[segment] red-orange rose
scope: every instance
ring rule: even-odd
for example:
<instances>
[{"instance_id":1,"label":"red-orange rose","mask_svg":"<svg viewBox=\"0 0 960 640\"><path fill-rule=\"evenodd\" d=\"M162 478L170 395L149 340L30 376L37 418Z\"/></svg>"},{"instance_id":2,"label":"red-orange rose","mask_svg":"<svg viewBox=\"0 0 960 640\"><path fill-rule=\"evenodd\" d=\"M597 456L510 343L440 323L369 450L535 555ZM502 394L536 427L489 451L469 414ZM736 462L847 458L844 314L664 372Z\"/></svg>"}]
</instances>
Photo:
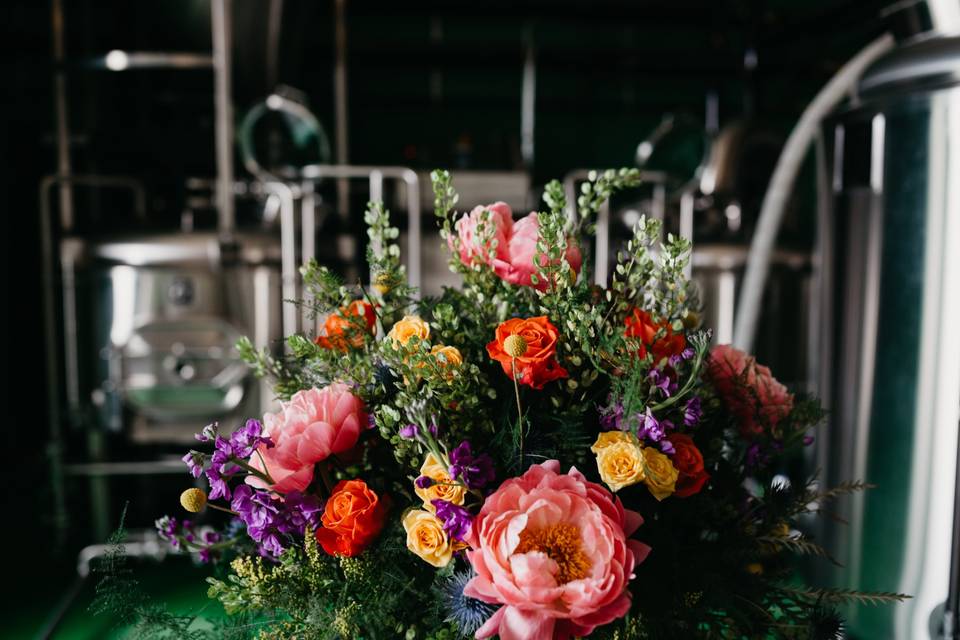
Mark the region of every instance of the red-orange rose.
<instances>
[{"instance_id":1,"label":"red-orange rose","mask_svg":"<svg viewBox=\"0 0 960 640\"><path fill-rule=\"evenodd\" d=\"M626 329L625 336L632 338L638 338L640 345L638 352L638 357L645 358L648 352L652 352L655 364L671 356L679 356L686 347L686 341L683 333L674 333L672 326L666 322L655 322L648 312L635 307L625 320Z\"/></svg>"},{"instance_id":2,"label":"red-orange rose","mask_svg":"<svg viewBox=\"0 0 960 640\"><path fill-rule=\"evenodd\" d=\"M321 520L322 526L316 530L316 538L325 551L331 555L352 557L357 555L373 542L383 528L387 512L387 504L361 480L344 480L337 484L326 504Z\"/></svg>"},{"instance_id":3,"label":"red-orange rose","mask_svg":"<svg viewBox=\"0 0 960 640\"><path fill-rule=\"evenodd\" d=\"M324 323L325 335L316 337L315 343L325 348L345 351L351 346L355 348L362 347L366 339L365 334L375 334L376 314L372 305L362 300L355 300L349 306L340 308L339 312L331 313Z\"/></svg>"},{"instance_id":4,"label":"red-orange rose","mask_svg":"<svg viewBox=\"0 0 960 640\"><path fill-rule=\"evenodd\" d=\"M668 437L676 452L672 455L672 461L679 473L674 494L677 497L687 497L699 493L710 476L704 469L704 461L700 451L688 435L677 433L672 433Z\"/></svg>"},{"instance_id":5,"label":"red-orange rose","mask_svg":"<svg viewBox=\"0 0 960 640\"><path fill-rule=\"evenodd\" d=\"M559 333L557 328L544 316L526 319L514 318L501 323L496 330L495 339L486 346L490 357L500 362L504 372L509 376L513 375L514 360L519 383L531 386L535 389L542 389L545 384L554 380L568 377L568 372L556 361L556 350ZM505 344L511 336L519 336L523 341L511 340L509 345ZM507 346L514 348L523 347L521 351L511 354Z\"/></svg>"}]
</instances>

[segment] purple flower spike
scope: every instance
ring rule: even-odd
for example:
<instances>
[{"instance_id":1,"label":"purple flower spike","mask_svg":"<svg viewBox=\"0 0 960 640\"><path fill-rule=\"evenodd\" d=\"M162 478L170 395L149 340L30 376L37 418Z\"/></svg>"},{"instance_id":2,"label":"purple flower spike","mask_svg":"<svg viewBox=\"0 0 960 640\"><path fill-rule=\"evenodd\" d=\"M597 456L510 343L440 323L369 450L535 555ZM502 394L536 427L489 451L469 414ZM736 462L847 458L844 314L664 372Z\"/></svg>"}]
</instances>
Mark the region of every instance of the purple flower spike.
<instances>
[{"instance_id":1,"label":"purple flower spike","mask_svg":"<svg viewBox=\"0 0 960 640\"><path fill-rule=\"evenodd\" d=\"M663 425L652 413L649 406L644 414L637 414L639 425L637 436L641 440L648 440L654 442L659 442L665 437L665 430ZM663 422L669 425L669 420Z\"/></svg>"},{"instance_id":2,"label":"purple flower spike","mask_svg":"<svg viewBox=\"0 0 960 640\"><path fill-rule=\"evenodd\" d=\"M660 448L663 453L671 455L676 453L675 449L671 441L665 438L660 441Z\"/></svg>"},{"instance_id":3,"label":"purple flower spike","mask_svg":"<svg viewBox=\"0 0 960 640\"><path fill-rule=\"evenodd\" d=\"M814 436L809 435L805 435L803 439L803 445L805 446L809 446L813 444L815 440Z\"/></svg>"},{"instance_id":4,"label":"purple flower spike","mask_svg":"<svg viewBox=\"0 0 960 640\"><path fill-rule=\"evenodd\" d=\"M461 480L469 489L481 489L494 480L495 476L493 461L489 455L485 454L474 455L469 441L464 441L449 453L451 463L449 471L452 478Z\"/></svg>"},{"instance_id":5,"label":"purple flower spike","mask_svg":"<svg viewBox=\"0 0 960 640\"><path fill-rule=\"evenodd\" d=\"M234 431L230 438L229 444L229 448L234 457L242 459L249 458L253 453L261 444L269 448L273 448L274 444L270 437L263 435L263 427L261 422L255 419L251 419L246 422L244 426ZM218 445L220 441L218 438Z\"/></svg>"},{"instance_id":6,"label":"purple flower spike","mask_svg":"<svg viewBox=\"0 0 960 640\"><path fill-rule=\"evenodd\" d=\"M660 390L664 397L670 397L677 389L677 383L673 380L669 374L665 373L658 369L655 368L650 370L648 375L654 386Z\"/></svg>"},{"instance_id":7,"label":"purple flower spike","mask_svg":"<svg viewBox=\"0 0 960 640\"><path fill-rule=\"evenodd\" d=\"M453 540L464 541L469 534L473 520L473 515L466 509L447 501L435 499L430 502L435 506L437 516L443 523L444 530Z\"/></svg>"},{"instance_id":8,"label":"purple flower spike","mask_svg":"<svg viewBox=\"0 0 960 640\"><path fill-rule=\"evenodd\" d=\"M215 439L217 436L219 427L217 422L214 422L205 426L202 431L194 436L197 441L204 442L208 442Z\"/></svg>"},{"instance_id":9,"label":"purple flower spike","mask_svg":"<svg viewBox=\"0 0 960 640\"><path fill-rule=\"evenodd\" d=\"M205 457L202 453L192 450L180 459L188 466L189 473L195 478L199 478L202 473L205 460Z\"/></svg>"},{"instance_id":10,"label":"purple flower spike","mask_svg":"<svg viewBox=\"0 0 960 640\"><path fill-rule=\"evenodd\" d=\"M685 405L683 414L684 424L689 427L697 426L702 417L703 413L701 405L701 400L698 396L694 396Z\"/></svg>"},{"instance_id":11,"label":"purple flower spike","mask_svg":"<svg viewBox=\"0 0 960 640\"><path fill-rule=\"evenodd\" d=\"M415 481L415 485L417 488L424 489L428 488L434 485L435 481L431 478L427 476L421 476L417 477Z\"/></svg>"},{"instance_id":12,"label":"purple flower spike","mask_svg":"<svg viewBox=\"0 0 960 640\"><path fill-rule=\"evenodd\" d=\"M605 431L623 430L623 423L624 409L622 403L617 403L600 414L600 421L601 429Z\"/></svg>"},{"instance_id":13,"label":"purple flower spike","mask_svg":"<svg viewBox=\"0 0 960 640\"><path fill-rule=\"evenodd\" d=\"M409 424L399 429L399 434L402 438L409 439L416 439L419 435L419 427L414 424Z\"/></svg>"}]
</instances>

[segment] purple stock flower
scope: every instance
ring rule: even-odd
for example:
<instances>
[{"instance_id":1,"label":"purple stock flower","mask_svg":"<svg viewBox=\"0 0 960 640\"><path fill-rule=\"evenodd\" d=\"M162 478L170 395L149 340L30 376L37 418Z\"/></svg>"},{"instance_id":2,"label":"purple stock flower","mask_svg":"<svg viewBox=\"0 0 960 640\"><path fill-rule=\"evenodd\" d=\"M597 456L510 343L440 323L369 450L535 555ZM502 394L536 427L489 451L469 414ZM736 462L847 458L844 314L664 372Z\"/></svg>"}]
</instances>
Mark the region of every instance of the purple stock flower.
<instances>
[{"instance_id":1,"label":"purple stock flower","mask_svg":"<svg viewBox=\"0 0 960 640\"><path fill-rule=\"evenodd\" d=\"M435 481L431 478L422 474L421 476L417 477L414 484L417 488L424 489L428 488L434 485Z\"/></svg>"},{"instance_id":2,"label":"purple stock flower","mask_svg":"<svg viewBox=\"0 0 960 640\"><path fill-rule=\"evenodd\" d=\"M685 404L683 414L684 424L689 427L697 426L702 417L703 413L701 404L701 400L699 396L694 396Z\"/></svg>"},{"instance_id":3,"label":"purple stock flower","mask_svg":"<svg viewBox=\"0 0 960 640\"><path fill-rule=\"evenodd\" d=\"M402 438L409 439L416 439L419 435L419 427L414 424L409 424L399 429L399 434Z\"/></svg>"},{"instance_id":4,"label":"purple stock flower","mask_svg":"<svg viewBox=\"0 0 960 640\"><path fill-rule=\"evenodd\" d=\"M803 438L803 445L805 446L809 446L813 444L815 440L814 436L810 435L805 435Z\"/></svg>"},{"instance_id":5,"label":"purple stock flower","mask_svg":"<svg viewBox=\"0 0 960 640\"><path fill-rule=\"evenodd\" d=\"M194 436L197 441L204 442L208 442L216 438L219 426L217 422L214 422L205 426L202 431Z\"/></svg>"},{"instance_id":6,"label":"purple stock flower","mask_svg":"<svg viewBox=\"0 0 960 640\"><path fill-rule=\"evenodd\" d=\"M623 430L623 424L624 408L622 404L618 402L607 409L600 415L600 421L601 429L605 431L619 430Z\"/></svg>"},{"instance_id":7,"label":"purple stock flower","mask_svg":"<svg viewBox=\"0 0 960 640\"><path fill-rule=\"evenodd\" d=\"M658 369L655 368L650 370L648 375L654 386L660 390L665 397L670 397L677 389L677 384L670 375Z\"/></svg>"},{"instance_id":8,"label":"purple stock flower","mask_svg":"<svg viewBox=\"0 0 960 640\"><path fill-rule=\"evenodd\" d=\"M203 471L203 467L205 460L205 456L200 452L192 450L185 455L180 459L188 466L189 473L195 478L199 478Z\"/></svg>"},{"instance_id":9,"label":"purple stock flower","mask_svg":"<svg viewBox=\"0 0 960 640\"><path fill-rule=\"evenodd\" d=\"M231 491L225 479L221 475L220 466L215 464L207 468L205 472L208 481L210 485L210 491L207 499L213 500L220 498L230 499L231 495Z\"/></svg>"},{"instance_id":10,"label":"purple stock flower","mask_svg":"<svg viewBox=\"0 0 960 640\"><path fill-rule=\"evenodd\" d=\"M284 551L283 534L303 535L306 526L315 527L319 525L321 512L319 501L313 496L294 491L287 494L283 499L276 497L265 491L256 490L245 484L236 487L231 503L231 507L246 525L248 535L259 544L259 552L266 557L277 557Z\"/></svg>"},{"instance_id":11,"label":"purple stock flower","mask_svg":"<svg viewBox=\"0 0 960 640\"><path fill-rule=\"evenodd\" d=\"M672 443L669 439L664 438L664 439L660 441L660 448L663 453L668 454L673 454L676 452L674 447Z\"/></svg>"},{"instance_id":12,"label":"purple stock flower","mask_svg":"<svg viewBox=\"0 0 960 640\"><path fill-rule=\"evenodd\" d=\"M437 516L443 523L443 528L450 538L459 541L464 541L469 534L473 520L473 516L467 509L444 500L435 499L430 502L435 506Z\"/></svg>"},{"instance_id":13,"label":"purple stock flower","mask_svg":"<svg viewBox=\"0 0 960 640\"><path fill-rule=\"evenodd\" d=\"M686 347L681 353L676 355L672 355L668 358L668 362L671 367L676 368L684 361L688 360L694 356L695 352L691 347Z\"/></svg>"},{"instance_id":14,"label":"purple stock flower","mask_svg":"<svg viewBox=\"0 0 960 640\"><path fill-rule=\"evenodd\" d=\"M429 432L435 437L438 435L439 429L439 428L435 420L432 420L428 428Z\"/></svg>"},{"instance_id":15,"label":"purple stock flower","mask_svg":"<svg viewBox=\"0 0 960 640\"><path fill-rule=\"evenodd\" d=\"M251 419L246 421L245 425L236 430L231 435L229 444L233 457L241 459L246 459L250 457L257 448L262 444L269 448L273 448L274 444L270 437L263 435L263 427L261 422L255 419Z\"/></svg>"},{"instance_id":16,"label":"purple stock flower","mask_svg":"<svg viewBox=\"0 0 960 640\"><path fill-rule=\"evenodd\" d=\"M645 413L637 415L639 426L637 435L640 440L649 440L655 442L659 442L665 437L665 427L670 421L658 421L648 406Z\"/></svg>"},{"instance_id":17,"label":"purple stock flower","mask_svg":"<svg viewBox=\"0 0 960 640\"><path fill-rule=\"evenodd\" d=\"M486 454L473 455L469 441L463 441L450 452L450 467L449 471L452 478L461 480L469 489L481 489L495 479L494 467L492 458Z\"/></svg>"}]
</instances>

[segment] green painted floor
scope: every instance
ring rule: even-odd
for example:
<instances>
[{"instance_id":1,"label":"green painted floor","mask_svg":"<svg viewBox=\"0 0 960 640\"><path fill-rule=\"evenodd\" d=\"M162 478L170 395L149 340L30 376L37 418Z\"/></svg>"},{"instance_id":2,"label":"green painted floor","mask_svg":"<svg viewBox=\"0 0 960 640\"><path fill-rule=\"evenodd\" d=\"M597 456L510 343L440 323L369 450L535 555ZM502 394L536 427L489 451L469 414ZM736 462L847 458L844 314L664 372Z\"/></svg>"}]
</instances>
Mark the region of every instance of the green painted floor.
<instances>
[{"instance_id":1,"label":"green painted floor","mask_svg":"<svg viewBox=\"0 0 960 640\"><path fill-rule=\"evenodd\" d=\"M171 612L209 616L225 616L219 603L207 598L205 577L210 573L208 569L195 567L184 558L176 558L160 564L146 562L130 565L142 590L158 603L165 603ZM66 593L70 590L74 577L66 572L55 572L44 579L37 579L32 589L16 591L4 599L5 621L0 637L19 640L37 638ZM104 615L94 615L87 610L94 597L97 575L84 583L80 593L68 609L66 615L51 637L56 640L104 640L128 637L126 628L118 627L116 620Z\"/></svg>"}]
</instances>

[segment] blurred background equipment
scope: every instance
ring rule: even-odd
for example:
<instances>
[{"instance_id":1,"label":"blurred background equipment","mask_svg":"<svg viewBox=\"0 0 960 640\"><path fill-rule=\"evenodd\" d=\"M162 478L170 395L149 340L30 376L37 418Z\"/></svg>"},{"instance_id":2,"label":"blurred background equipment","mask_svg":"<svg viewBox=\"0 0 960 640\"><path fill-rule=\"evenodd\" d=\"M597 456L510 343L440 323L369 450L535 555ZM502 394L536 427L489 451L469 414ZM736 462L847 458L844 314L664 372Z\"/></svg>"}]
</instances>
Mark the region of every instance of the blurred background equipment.
<instances>
[{"instance_id":1,"label":"blurred background equipment","mask_svg":"<svg viewBox=\"0 0 960 640\"><path fill-rule=\"evenodd\" d=\"M665 231L694 239L692 267L716 342L747 345L795 389L819 392L832 407L830 425L810 466L822 467L825 484L863 476L880 486L843 508L849 524L821 532L857 588L889 586L917 595L908 605L853 613L850 638L947 638L958 609L958 535L954 533L960 349L952 321L960 312L960 217L960 52L960 7L955 0L814 0L804 3L686 0L671 3L593 2L492 2L452 7L447 3L379 6L343 0L173 0L157 5L55 1L19 5L11 24L23 25L30 55L9 74L27 103L51 108L23 110L25 184L42 184L21 207L40 216L13 216L11 237L41 237L45 251L17 277L24 308L46 308L45 324L26 322L24 343L45 341L47 383L22 393L48 417L49 442L14 444L51 464L50 489L39 500L50 509L51 546L65 557L104 539L129 499L128 525L145 528L184 488L180 444L210 420L231 428L271 406L272 393L248 374L233 346L241 334L279 357L284 334L317 331L311 312L283 302L299 295L297 267L313 255L351 282L366 280L361 212L367 199L385 199L399 225L409 277L428 296L453 283L430 215L429 169L452 166L461 210L503 199L519 215L538 207L544 182L562 177L571 204L587 169L635 164L647 182L600 210L596 245L585 249L596 281L604 282L617 252L641 214L664 220Z\"/></svg>"}]
</instances>

